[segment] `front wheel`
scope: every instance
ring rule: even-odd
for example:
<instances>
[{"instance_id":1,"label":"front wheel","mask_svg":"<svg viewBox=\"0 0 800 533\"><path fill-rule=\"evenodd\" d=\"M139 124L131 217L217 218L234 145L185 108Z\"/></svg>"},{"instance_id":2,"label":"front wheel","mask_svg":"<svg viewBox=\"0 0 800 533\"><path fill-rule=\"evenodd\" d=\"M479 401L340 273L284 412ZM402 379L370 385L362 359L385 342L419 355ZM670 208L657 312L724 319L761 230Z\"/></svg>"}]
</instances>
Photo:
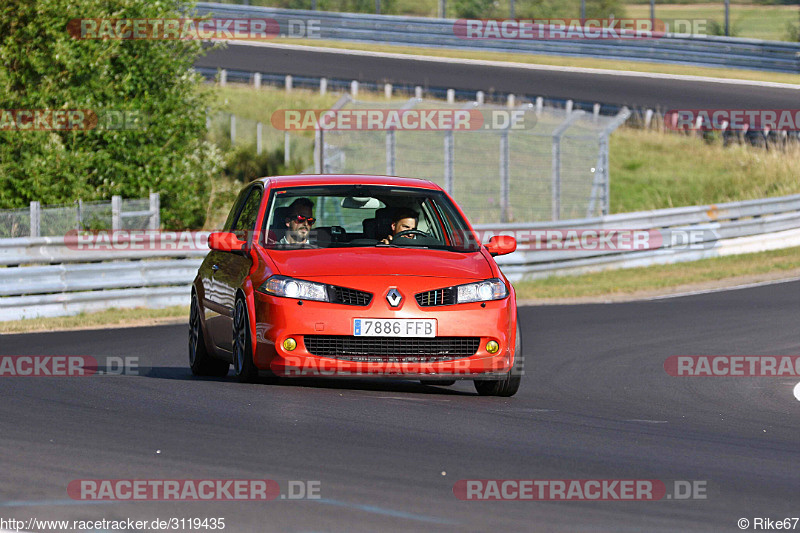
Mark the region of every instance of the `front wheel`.
<instances>
[{"instance_id":1,"label":"front wheel","mask_svg":"<svg viewBox=\"0 0 800 533\"><path fill-rule=\"evenodd\" d=\"M253 363L252 350L252 345L250 333L249 320L246 303L243 298L238 298L235 304L233 324L233 358L234 374L240 382L247 383L254 382L258 376L258 370Z\"/></svg>"},{"instance_id":2,"label":"front wheel","mask_svg":"<svg viewBox=\"0 0 800 533\"><path fill-rule=\"evenodd\" d=\"M194 375L201 376L205 376L222 377L227 375L230 367L229 363L212 357L207 350L200 321L200 315L198 299L195 293L192 293L189 324L189 361L191 370Z\"/></svg>"},{"instance_id":3,"label":"front wheel","mask_svg":"<svg viewBox=\"0 0 800 533\"><path fill-rule=\"evenodd\" d=\"M489 396L510 397L516 394L519 388L523 371L523 361L522 340L519 327L517 323L514 358L514 364L510 371L501 379L491 380L475 380L474 383L476 390L480 396Z\"/></svg>"}]
</instances>

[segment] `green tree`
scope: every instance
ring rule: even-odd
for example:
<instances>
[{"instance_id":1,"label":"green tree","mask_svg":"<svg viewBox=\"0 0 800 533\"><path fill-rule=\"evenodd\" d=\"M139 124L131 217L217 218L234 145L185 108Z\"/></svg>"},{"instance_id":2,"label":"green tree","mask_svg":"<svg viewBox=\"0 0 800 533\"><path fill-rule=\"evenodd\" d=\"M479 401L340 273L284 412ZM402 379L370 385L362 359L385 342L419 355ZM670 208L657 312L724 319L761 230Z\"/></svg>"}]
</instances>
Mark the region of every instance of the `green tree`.
<instances>
[{"instance_id":1,"label":"green tree","mask_svg":"<svg viewBox=\"0 0 800 533\"><path fill-rule=\"evenodd\" d=\"M169 228L200 227L203 223L211 178L220 171L222 160L217 149L205 141L205 111L210 95L190 69L201 50L201 42L189 40L89 40L73 38L68 31L69 20L95 18L132 19L181 17L186 6L177 0L84 0L78 4L67 0L5 0L0 7L0 110L76 109L93 111L101 118L101 126L88 131L34 131L0 130L0 207L21 207L34 200L50 203L68 203L79 197L85 200L107 199L116 194L131 198L146 197L149 192L161 192L163 224ZM111 112L137 113L141 121L128 130L102 127Z\"/></svg>"}]
</instances>

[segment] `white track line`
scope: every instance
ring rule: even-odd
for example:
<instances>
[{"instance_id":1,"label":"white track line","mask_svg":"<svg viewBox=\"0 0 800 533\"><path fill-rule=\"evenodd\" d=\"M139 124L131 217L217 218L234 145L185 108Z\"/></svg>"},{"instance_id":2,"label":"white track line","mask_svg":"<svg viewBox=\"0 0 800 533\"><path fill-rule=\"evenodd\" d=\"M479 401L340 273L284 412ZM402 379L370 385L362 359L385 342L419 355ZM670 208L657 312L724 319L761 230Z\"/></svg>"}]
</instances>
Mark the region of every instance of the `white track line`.
<instances>
[{"instance_id":1,"label":"white track line","mask_svg":"<svg viewBox=\"0 0 800 533\"><path fill-rule=\"evenodd\" d=\"M711 83L765 87L800 90L800 84L791 84L750 80L730 79L700 76L628 71L579 67L566 67L513 62L453 58L408 54L344 49L274 43L228 40L224 42L232 45L315 52L334 53L344 55L349 55L417 61L424 61L448 64L458 64L495 67L541 71L550 71L610 75L624 77L630 77L677 80Z\"/></svg>"}]
</instances>

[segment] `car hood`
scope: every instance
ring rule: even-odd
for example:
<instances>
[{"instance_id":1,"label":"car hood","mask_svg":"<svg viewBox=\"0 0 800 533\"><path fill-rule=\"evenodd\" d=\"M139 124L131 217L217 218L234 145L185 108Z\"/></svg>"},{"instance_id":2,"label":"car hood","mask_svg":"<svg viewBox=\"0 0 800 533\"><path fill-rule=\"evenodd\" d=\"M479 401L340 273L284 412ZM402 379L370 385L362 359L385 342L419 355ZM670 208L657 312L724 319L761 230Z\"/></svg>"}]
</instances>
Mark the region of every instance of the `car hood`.
<instances>
[{"instance_id":1,"label":"car hood","mask_svg":"<svg viewBox=\"0 0 800 533\"><path fill-rule=\"evenodd\" d=\"M273 249L268 252L280 274L295 277L315 277L387 275L474 279L486 279L491 277L492 270L486 259L480 252L460 253L441 250L388 248L360 248L352 249L330 248L286 251Z\"/></svg>"}]
</instances>

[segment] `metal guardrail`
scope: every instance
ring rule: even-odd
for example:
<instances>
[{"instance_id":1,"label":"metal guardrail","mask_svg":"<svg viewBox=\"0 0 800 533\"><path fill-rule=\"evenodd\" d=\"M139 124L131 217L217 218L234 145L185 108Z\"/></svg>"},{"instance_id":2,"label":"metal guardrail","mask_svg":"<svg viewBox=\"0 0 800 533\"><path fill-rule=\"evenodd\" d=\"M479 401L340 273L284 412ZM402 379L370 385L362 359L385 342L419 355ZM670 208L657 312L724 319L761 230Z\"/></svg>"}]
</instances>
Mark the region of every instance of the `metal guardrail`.
<instances>
[{"instance_id":1,"label":"metal guardrail","mask_svg":"<svg viewBox=\"0 0 800 533\"><path fill-rule=\"evenodd\" d=\"M545 54L670 63L686 63L709 66L743 68L781 72L800 73L800 43L796 43L711 36L687 37L668 34L661 38L645 39L557 40L488 39L475 40L459 38L454 31L455 19L433 19L429 18L297 10L200 2L196 7L200 15L211 14L216 17L245 18L270 18L279 22L283 35L288 34L289 20L319 20L319 39L342 40L381 44L454 48L489 51Z\"/></svg>"},{"instance_id":2,"label":"metal guardrail","mask_svg":"<svg viewBox=\"0 0 800 533\"><path fill-rule=\"evenodd\" d=\"M497 259L503 271L512 281L559 275L678 262L800 245L800 194L776 198L620 214L584 219L528 224L490 224L475 226L485 241L492 234L511 234L519 237L519 251ZM0 240L0 265L17 265L0 269L0 321L39 316L58 316L117 307L188 305L190 284L207 251L201 250L170 251L166 245L157 245L158 250L80 250L67 238L18 238ZM670 231L691 229L704 238L697 247L666 246L640 251L578 250L547 250L547 231L556 229L633 230L657 230ZM534 231L545 235L544 246L534 250L524 250Z\"/></svg>"}]
</instances>

